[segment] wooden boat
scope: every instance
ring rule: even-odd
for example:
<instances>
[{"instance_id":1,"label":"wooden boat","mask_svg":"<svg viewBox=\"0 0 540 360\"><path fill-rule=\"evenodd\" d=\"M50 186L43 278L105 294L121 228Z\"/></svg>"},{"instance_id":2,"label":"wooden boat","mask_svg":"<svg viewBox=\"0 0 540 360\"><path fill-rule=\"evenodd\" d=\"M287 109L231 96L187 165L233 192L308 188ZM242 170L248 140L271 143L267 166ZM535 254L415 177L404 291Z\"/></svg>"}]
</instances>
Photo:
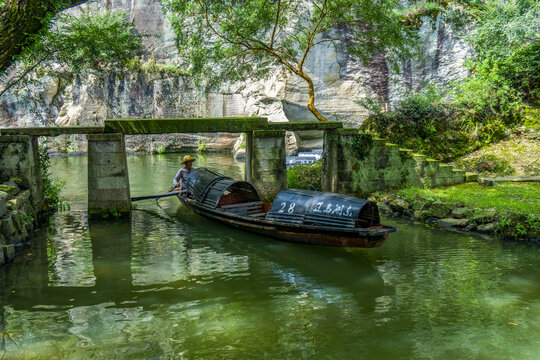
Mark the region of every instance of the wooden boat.
<instances>
[{"instance_id":1,"label":"wooden boat","mask_svg":"<svg viewBox=\"0 0 540 360\"><path fill-rule=\"evenodd\" d=\"M340 194L303 190L282 190L271 204L262 202L254 186L244 181L238 181L204 168L193 169L186 181L186 190L178 195L179 199L187 208L204 217L248 231L291 242L333 246L370 248L382 245L389 233L397 231L394 227L381 225L377 206L374 202Z\"/></svg>"}]
</instances>

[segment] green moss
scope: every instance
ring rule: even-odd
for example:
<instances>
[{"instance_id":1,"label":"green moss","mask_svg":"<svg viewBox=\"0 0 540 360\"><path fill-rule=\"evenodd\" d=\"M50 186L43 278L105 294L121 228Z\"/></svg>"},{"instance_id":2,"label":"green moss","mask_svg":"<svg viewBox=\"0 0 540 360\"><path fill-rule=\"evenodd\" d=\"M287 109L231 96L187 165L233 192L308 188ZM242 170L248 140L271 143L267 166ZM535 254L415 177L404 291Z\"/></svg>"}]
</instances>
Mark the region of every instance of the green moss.
<instances>
[{"instance_id":1,"label":"green moss","mask_svg":"<svg viewBox=\"0 0 540 360\"><path fill-rule=\"evenodd\" d=\"M16 187L14 186L2 184L0 184L0 191L7 193L10 197L15 195L16 189Z\"/></svg>"},{"instance_id":2,"label":"green moss","mask_svg":"<svg viewBox=\"0 0 540 360\"><path fill-rule=\"evenodd\" d=\"M279 129L291 131L314 130L325 130L338 129L343 127L343 123L335 121L314 121L312 122L289 122L269 123L268 126L269 129Z\"/></svg>"},{"instance_id":3,"label":"green moss","mask_svg":"<svg viewBox=\"0 0 540 360\"><path fill-rule=\"evenodd\" d=\"M230 132L234 133L252 131L258 129L265 128L267 124L267 118L243 117L245 118L200 118L188 119L184 118L174 119L129 119L105 120L105 132L110 133L139 134L181 133L220 132Z\"/></svg>"},{"instance_id":4,"label":"green moss","mask_svg":"<svg viewBox=\"0 0 540 360\"><path fill-rule=\"evenodd\" d=\"M493 154L486 154L477 158L460 160L458 163L459 165L469 171L474 172L486 174L507 175L515 174L515 170L508 161L497 156Z\"/></svg>"},{"instance_id":5,"label":"green moss","mask_svg":"<svg viewBox=\"0 0 540 360\"><path fill-rule=\"evenodd\" d=\"M253 136L256 138L265 138L280 137L285 135L285 130L257 130L253 132Z\"/></svg>"}]
</instances>

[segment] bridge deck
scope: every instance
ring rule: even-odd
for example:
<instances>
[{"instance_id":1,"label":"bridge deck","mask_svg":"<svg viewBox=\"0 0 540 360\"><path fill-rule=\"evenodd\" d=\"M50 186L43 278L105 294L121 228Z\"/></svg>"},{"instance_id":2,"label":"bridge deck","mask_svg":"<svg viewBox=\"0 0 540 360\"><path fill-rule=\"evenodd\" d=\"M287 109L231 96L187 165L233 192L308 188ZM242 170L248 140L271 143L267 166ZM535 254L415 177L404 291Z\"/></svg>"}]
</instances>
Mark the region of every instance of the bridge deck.
<instances>
[{"instance_id":1,"label":"bridge deck","mask_svg":"<svg viewBox=\"0 0 540 360\"><path fill-rule=\"evenodd\" d=\"M56 136L66 134L122 133L127 135L144 134L187 133L227 132L232 133L251 132L257 130L285 130L292 131L315 130L328 130L339 129L343 127L343 123L334 121L321 122L317 121L309 122L289 122L269 123L266 117L244 117L242 118L189 118L167 119L117 119L105 120L105 126L98 126L82 127L76 126L0 128L0 135Z\"/></svg>"}]
</instances>

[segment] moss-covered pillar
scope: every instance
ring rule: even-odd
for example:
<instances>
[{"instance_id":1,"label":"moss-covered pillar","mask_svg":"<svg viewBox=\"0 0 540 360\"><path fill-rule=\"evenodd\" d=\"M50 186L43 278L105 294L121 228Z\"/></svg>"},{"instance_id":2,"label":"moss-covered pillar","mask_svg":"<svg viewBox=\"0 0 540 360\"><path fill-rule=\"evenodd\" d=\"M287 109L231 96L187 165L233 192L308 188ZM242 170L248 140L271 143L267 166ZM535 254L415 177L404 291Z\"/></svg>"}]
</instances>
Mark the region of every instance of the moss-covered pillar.
<instances>
[{"instance_id":1,"label":"moss-covered pillar","mask_svg":"<svg viewBox=\"0 0 540 360\"><path fill-rule=\"evenodd\" d=\"M253 140L251 146L251 179L263 201L271 202L280 191L287 188L286 154L285 147L285 130L257 130L253 132Z\"/></svg>"},{"instance_id":2,"label":"moss-covered pillar","mask_svg":"<svg viewBox=\"0 0 540 360\"><path fill-rule=\"evenodd\" d=\"M43 199L44 193L43 188L42 173L39 158L39 154L37 137L33 136L22 135L16 136L2 135L0 138L0 183L10 180L12 178L19 178L31 192L32 200L32 204L37 211L41 210L43 203Z\"/></svg>"},{"instance_id":3,"label":"moss-covered pillar","mask_svg":"<svg viewBox=\"0 0 540 360\"><path fill-rule=\"evenodd\" d=\"M107 216L119 214L125 215L130 213L131 207L130 193L128 171L124 137L124 134L88 134L88 210L89 214L99 214L103 216Z\"/></svg>"},{"instance_id":4,"label":"moss-covered pillar","mask_svg":"<svg viewBox=\"0 0 540 360\"><path fill-rule=\"evenodd\" d=\"M336 192L337 188L337 168L338 158L337 160L338 135L336 130L325 130L323 140L322 172L321 187L323 191Z\"/></svg>"},{"instance_id":5,"label":"moss-covered pillar","mask_svg":"<svg viewBox=\"0 0 540 360\"><path fill-rule=\"evenodd\" d=\"M253 132L246 132L246 142L245 163L245 181L250 182L252 182L252 156L253 136Z\"/></svg>"}]
</instances>

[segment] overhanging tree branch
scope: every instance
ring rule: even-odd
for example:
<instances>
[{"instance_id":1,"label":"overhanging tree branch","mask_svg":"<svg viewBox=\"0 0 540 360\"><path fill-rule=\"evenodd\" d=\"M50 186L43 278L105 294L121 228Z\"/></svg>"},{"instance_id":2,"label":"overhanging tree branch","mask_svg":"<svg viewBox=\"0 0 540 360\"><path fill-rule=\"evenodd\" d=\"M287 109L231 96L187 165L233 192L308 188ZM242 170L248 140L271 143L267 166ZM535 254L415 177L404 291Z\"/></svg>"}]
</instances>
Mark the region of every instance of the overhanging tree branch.
<instances>
[{"instance_id":1,"label":"overhanging tree branch","mask_svg":"<svg viewBox=\"0 0 540 360\"><path fill-rule=\"evenodd\" d=\"M68 8L87 2L87 0L8 0L0 10L0 73L6 70L26 48L35 42L38 38L37 34L43 29L47 27L51 18L58 13Z\"/></svg>"}]
</instances>

